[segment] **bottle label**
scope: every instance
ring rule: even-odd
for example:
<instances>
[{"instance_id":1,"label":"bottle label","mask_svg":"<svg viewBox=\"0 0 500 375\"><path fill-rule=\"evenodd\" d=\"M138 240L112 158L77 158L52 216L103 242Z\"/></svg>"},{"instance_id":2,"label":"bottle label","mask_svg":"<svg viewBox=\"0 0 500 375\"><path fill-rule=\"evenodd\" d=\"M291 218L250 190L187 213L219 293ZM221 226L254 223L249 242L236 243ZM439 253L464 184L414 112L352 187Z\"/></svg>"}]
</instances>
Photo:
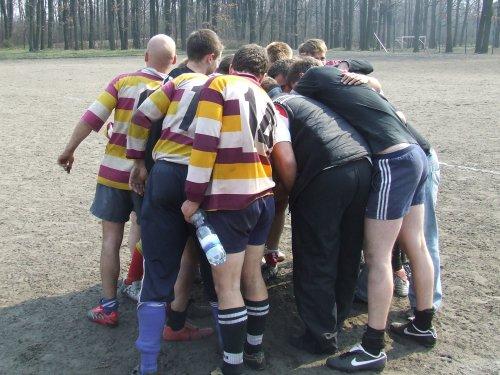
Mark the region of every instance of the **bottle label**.
<instances>
[{"instance_id":1,"label":"bottle label","mask_svg":"<svg viewBox=\"0 0 500 375\"><path fill-rule=\"evenodd\" d=\"M215 245L219 243L221 243L220 242L217 235L212 233L204 237L199 240L201 246L205 252Z\"/></svg>"}]
</instances>

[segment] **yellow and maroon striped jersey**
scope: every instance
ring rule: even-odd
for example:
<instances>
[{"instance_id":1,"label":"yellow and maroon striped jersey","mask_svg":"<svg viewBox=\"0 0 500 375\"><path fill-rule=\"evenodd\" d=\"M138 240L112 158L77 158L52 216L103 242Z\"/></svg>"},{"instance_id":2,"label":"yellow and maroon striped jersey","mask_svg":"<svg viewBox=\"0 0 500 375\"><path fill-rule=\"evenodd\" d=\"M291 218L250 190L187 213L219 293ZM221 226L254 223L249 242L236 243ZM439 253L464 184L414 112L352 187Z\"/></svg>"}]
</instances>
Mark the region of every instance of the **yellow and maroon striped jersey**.
<instances>
[{"instance_id":1,"label":"yellow and maroon striped jersey","mask_svg":"<svg viewBox=\"0 0 500 375\"><path fill-rule=\"evenodd\" d=\"M218 76L209 80L201 92L195 120L195 135L186 184L186 195L189 200L202 203L202 207L207 210L238 210L246 207L258 198L272 193L274 185L270 160L270 154L273 147L277 120L275 108L271 100L252 75L241 73L237 75Z\"/></svg>"},{"instance_id":2,"label":"yellow and maroon striped jersey","mask_svg":"<svg viewBox=\"0 0 500 375\"><path fill-rule=\"evenodd\" d=\"M98 132L114 110L113 130L105 150L105 154L101 163L98 175L98 183L111 187L129 191L128 181L133 162L126 158L126 139L131 118L136 105L136 101L144 90L154 90L161 86L165 75L151 68L145 68L133 73L121 74L113 79L80 119L91 126L94 131Z\"/></svg>"},{"instance_id":3,"label":"yellow and maroon striped jersey","mask_svg":"<svg viewBox=\"0 0 500 375\"><path fill-rule=\"evenodd\" d=\"M133 159L144 159L147 141L149 136L152 123L163 118L161 134L160 138L156 143L152 152L154 160L164 160L175 163L188 165L195 133L193 121L195 117L198 99L201 90L208 79L206 75L199 73L185 73L171 80L153 93L139 106L132 119L127 138L127 157Z\"/></svg>"}]
</instances>

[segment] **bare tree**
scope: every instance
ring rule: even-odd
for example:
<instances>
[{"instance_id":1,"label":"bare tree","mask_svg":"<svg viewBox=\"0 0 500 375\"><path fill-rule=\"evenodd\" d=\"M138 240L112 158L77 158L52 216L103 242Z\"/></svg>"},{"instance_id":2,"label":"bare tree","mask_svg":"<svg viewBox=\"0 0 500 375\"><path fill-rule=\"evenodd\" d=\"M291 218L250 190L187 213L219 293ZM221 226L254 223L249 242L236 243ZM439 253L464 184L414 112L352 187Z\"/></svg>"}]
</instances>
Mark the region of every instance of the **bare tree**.
<instances>
[{"instance_id":1,"label":"bare tree","mask_svg":"<svg viewBox=\"0 0 500 375\"><path fill-rule=\"evenodd\" d=\"M452 53L453 51L452 29L452 14L453 0L447 0L446 19L446 47L445 52L448 53Z\"/></svg>"},{"instance_id":2,"label":"bare tree","mask_svg":"<svg viewBox=\"0 0 500 375\"><path fill-rule=\"evenodd\" d=\"M488 52L491 27L491 21L493 13L492 4L493 0L483 0L483 4L481 12L479 27L476 39L475 53L486 53Z\"/></svg>"},{"instance_id":3,"label":"bare tree","mask_svg":"<svg viewBox=\"0 0 500 375\"><path fill-rule=\"evenodd\" d=\"M459 20L459 15L461 0L456 0L455 22L454 28L453 43L454 48L458 43L458 39L457 41L458 36Z\"/></svg>"},{"instance_id":4,"label":"bare tree","mask_svg":"<svg viewBox=\"0 0 500 375\"><path fill-rule=\"evenodd\" d=\"M429 48L435 49L437 45L436 40L436 21L437 11L436 13L437 7L437 0L432 0L431 5L431 22L429 40Z\"/></svg>"},{"instance_id":5,"label":"bare tree","mask_svg":"<svg viewBox=\"0 0 500 375\"><path fill-rule=\"evenodd\" d=\"M414 11L413 32L413 52L419 52L420 42L420 22L421 4L421 0L416 0L416 2Z\"/></svg>"}]
</instances>

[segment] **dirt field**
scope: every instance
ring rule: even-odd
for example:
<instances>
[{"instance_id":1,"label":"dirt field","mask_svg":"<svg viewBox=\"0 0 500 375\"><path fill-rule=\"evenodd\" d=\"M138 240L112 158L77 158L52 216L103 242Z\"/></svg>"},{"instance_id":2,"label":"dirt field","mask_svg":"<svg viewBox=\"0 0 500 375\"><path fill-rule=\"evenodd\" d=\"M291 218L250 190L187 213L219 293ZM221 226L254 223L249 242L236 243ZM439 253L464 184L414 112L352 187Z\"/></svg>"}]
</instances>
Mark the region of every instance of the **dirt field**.
<instances>
[{"instance_id":1,"label":"dirt field","mask_svg":"<svg viewBox=\"0 0 500 375\"><path fill-rule=\"evenodd\" d=\"M98 262L101 236L99 222L88 213L95 186L95 177L105 143L104 136L94 134L79 147L72 175L64 174L55 161L83 110L115 74L139 68L143 60L135 58L78 59L0 62L0 114L2 134L0 139L2 175L0 181L0 256L0 374L126 374L139 360L133 345L136 335L135 305L125 299L121 300L121 325L113 331L90 323L85 319L85 310L94 305L100 296ZM443 165L438 215L441 227L441 252L443 268L444 305L436 322L440 343L430 353L408 343L389 341L387 374L498 374L500 370L498 333L500 311L499 212L500 152L500 56L391 56L368 54L375 67L374 75L383 83L385 93L432 142L442 161L453 166ZM331 374L324 364L325 356L304 355L287 344L288 335L300 327L293 301L289 262L280 270L280 277L270 288L272 306L265 346L270 358L267 374ZM162 374L206 374L218 364L215 337L202 343L164 344L161 358ZM341 339L341 348L348 348L360 338L366 317L365 307L357 305ZM405 301L395 300L390 318L401 319L408 305ZM125 245L122 250L122 274L126 271L130 259ZM290 234L287 228L282 245L290 252ZM482 172L454 167L464 166L487 170ZM198 324L210 324L208 319Z\"/></svg>"}]
</instances>

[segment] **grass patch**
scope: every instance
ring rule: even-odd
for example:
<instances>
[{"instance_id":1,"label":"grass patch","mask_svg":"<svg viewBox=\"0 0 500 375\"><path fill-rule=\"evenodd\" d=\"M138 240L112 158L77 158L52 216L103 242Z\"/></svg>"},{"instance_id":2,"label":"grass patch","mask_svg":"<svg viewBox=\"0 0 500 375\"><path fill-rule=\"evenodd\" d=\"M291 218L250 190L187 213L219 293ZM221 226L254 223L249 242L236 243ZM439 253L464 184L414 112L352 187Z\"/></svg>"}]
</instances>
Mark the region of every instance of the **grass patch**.
<instances>
[{"instance_id":1,"label":"grass patch","mask_svg":"<svg viewBox=\"0 0 500 375\"><path fill-rule=\"evenodd\" d=\"M86 58L109 57L117 57L140 56L144 55L144 49L138 50L131 49L127 50L93 50L89 49L76 51L74 50L49 49L36 52L32 52L22 49L0 49L0 60L36 59L47 59L70 58Z\"/></svg>"}]
</instances>

